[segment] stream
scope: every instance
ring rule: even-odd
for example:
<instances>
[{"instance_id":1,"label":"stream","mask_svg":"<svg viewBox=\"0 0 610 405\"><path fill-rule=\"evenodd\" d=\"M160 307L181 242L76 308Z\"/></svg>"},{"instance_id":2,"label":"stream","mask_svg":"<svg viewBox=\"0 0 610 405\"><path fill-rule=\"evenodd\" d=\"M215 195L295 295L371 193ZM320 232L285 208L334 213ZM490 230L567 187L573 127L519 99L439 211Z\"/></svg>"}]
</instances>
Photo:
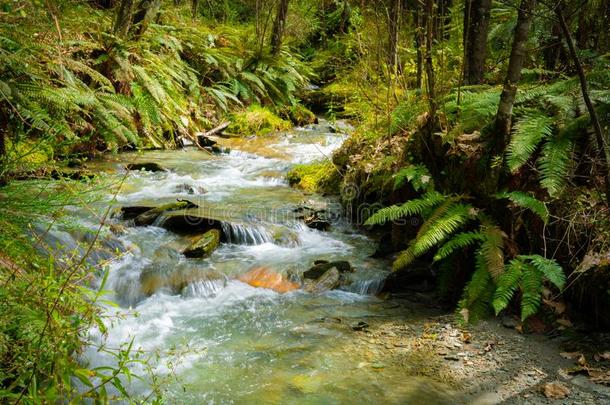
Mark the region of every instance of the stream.
<instances>
[{"instance_id":1,"label":"stream","mask_svg":"<svg viewBox=\"0 0 610 405\"><path fill-rule=\"evenodd\" d=\"M389 268L388 262L370 258L377 245L341 217L338 201L290 188L284 177L291 165L329 157L347 136L333 131L327 122L318 124L269 137L247 141L227 140L226 145L232 148L229 153L214 156L195 149L119 154L91 163L119 178L125 174L124 164L134 161L156 162L167 168L167 172L130 172L113 204L117 206L155 205L187 199L226 218L223 228L226 238L209 258L201 259L186 258L180 252L189 242L189 237L171 232L160 226L125 227L119 238L125 253L109 265L106 289L111 292L106 298L119 304L105 308L108 318L106 335L94 328L90 332L94 344L85 350L82 360L93 366L113 365L116 359L98 348L117 348L133 339L133 350L159 354L150 361L154 372L161 376L173 373L178 379L162 386L167 403L343 403L351 401L398 403L444 403L438 384L422 377L409 376L399 367L385 367L359 346L353 326L371 319L400 315L406 324L409 316L393 303L376 297ZM340 289L317 295L298 290L282 294L263 288L256 288L237 280L237 276L259 265L281 274L299 275L317 260L347 260L356 269ZM175 289L161 288L146 292L143 283L146 274L165 274L198 270L210 275ZM329 231L311 230L295 217L295 208L304 205L322 207L335 214ZM95 225L90 210L74 210L74 218L84 224ZM135 379L127 386L133 393L147 395L148 385ZM133 364L134 373L142 372L142 366Z\"/></svg>"}]
</instances>

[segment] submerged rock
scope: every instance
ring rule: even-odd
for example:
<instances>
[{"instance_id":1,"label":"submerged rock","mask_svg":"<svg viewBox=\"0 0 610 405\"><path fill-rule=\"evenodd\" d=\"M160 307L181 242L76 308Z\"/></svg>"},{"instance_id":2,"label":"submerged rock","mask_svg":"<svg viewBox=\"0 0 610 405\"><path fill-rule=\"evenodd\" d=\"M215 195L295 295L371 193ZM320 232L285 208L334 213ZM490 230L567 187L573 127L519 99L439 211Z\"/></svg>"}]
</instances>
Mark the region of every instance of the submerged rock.
<instances>
[{"instance_id":1,"label":"submerged rock","mask_svg":"<svg viewBox=\"0 0 610 405\"><path fill-rule=\"evenodd\" d=\"M298 289L299 285L288 280L284 276L265 267L257 267L237 277L238 280L257 288L264 288L273 290L279 293L284 293Z\"/></svg>"},{"instance_id":2,"label":"submerged rock","mask_svg":"<svg viewBox=\"0 0 610 405\"><path fill-rule=\"evenodd\" d=\"M341 275L336 267L332 267L332 268L325 272L323 275L313 282L307 284L305 288L306 291L315 294L320 294L333 289L339 287Z\"/></svg>"},{"instance_id":3,"label":"submerged rock","mask_svg":"<svg viewBox=\"0 0 610 405\"><path fill-rule=\"evenodd\" d=\"M144 226L151 225L159 216L165 212L170 211L175 211L190 208L195 208L198 206L190 201L184 200L179 200L172 203L165 204L148 210L138 215L134 220L134 224L137 226Z\"/></svg>"},{"instance_id":4,"label":"submerged rock","mask_svg":"<svg viewBox=\"0 0 610 405\"><path fill-rule=\"evenodd\" d=\"M354 270L348 261L341 261L329 262L321 261L323 262L316 261L314 265L308 270L303 273L303 277L306 279L317 279L323 275L329 270L333 268L337 269L339 273L353 272Z\"/></svg>"},{"instance_id":5,"label":"submerged rock","mask_svg":"<svg viewBox=\"0 0 610 405\"><path fill-rule=\"evenodd\" d=\"M173 192L176 193L185 193L193 195L196 194L203 194L207 193L207 190L201 186L193 185L186 183L182 183L184 184L179 184L174 187Z\"/></svg>"},{"instance_id":6,"label":"submerged rock","mask_svg":"<svg viewBox=\"0 0 610 405\"><path fill-rule=\"evenodd\" d=\"M183 251L183 253L186 257L193 258L204 258L209 256L217 247L219 243L220 239L220 231L216 229L213 229L208 231L204 234L197 240L191 244L188 248Z\"/></svg>"},{"instance_id":7,"label":"submerged rock","mask_svg":"<svg viewBox=\"0 0 610 405\"><path fill-rule=\"evenodd\" d=\"M186 264L177 266L155 265L145 268L140 275L140 287L141 291L145 296L149 296L162 289L166 289L173 294L179 294L184 292L189 285L201 283L214 284L209 287L219 288L226 285L226 277L219 273L205 269L190 266Z\"/></svg>"},{"instance_id":8,"label":"submerged rock","mask_svg":"<svg viewBox=\"0 0 610 405\"><path fill-rule=\"evenodd\" d=\"M124 167L128 170L139 171L144 170L142 171L157 172L167 172L168 170L157 163L151 162L147 162L145 163L136 163L128 164Z\"/></svg>"}]
</instances>

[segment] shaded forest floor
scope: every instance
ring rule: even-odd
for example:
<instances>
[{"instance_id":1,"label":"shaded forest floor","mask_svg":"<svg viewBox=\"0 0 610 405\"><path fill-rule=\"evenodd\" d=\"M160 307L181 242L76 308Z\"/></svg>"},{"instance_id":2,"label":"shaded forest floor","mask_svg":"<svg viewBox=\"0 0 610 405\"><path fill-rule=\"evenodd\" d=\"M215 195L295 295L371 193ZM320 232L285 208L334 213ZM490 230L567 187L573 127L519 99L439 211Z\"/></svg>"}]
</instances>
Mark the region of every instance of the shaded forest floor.
<instances>
[{"instance_id":1,"label":"shaded forest floor","mask_svg":"<svg viewBox=\"0 0 610 405\"><path fill-rule=\"evenodd\" d=\"M583 344L582 337L560 334L520 333L508 319L491 319L464 327L455 322L455 317L425 304L426 296L416 295L393 297L384 303L388 310L386 318L364 319L354 332L357 336L344 351L348 352L359 351L362 361L357 367L372 367L381 374L403 372L410 380L426 377L439 382L439 386L423 384L421 396L429 403L452 403L491 404L500 403L539 404L610 403L610 364L605 358L610 348L610 335L596 335L597 341Z\"/></svg>"}]
</instances>

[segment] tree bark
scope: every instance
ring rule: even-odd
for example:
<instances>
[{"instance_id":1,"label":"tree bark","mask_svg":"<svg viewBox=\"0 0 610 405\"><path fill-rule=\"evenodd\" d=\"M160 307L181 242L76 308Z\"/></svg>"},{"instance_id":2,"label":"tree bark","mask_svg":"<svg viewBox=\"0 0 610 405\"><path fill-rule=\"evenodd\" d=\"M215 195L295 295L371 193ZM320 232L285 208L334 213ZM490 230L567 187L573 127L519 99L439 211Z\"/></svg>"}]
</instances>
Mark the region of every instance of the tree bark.
<instances>
[{"instance_id":1,"label":"tree bark","mask_svg":"<svg viewBox=\"0 0 610 405\"><path fill-rule=\"evenodd\" d=\"M482 82L485 69L485 62L487 54L487 39L489 30L489 26L491 5L491 0L466 0L464 15L464 37L463 41L464 51L464 84L478 84Z\"/></svg>"},{"instance_id":2,"label":"tree bark","mask_svg":"<svg viewBox=\"0 0 610 405\"><path fill-rule=\"evenodd\" d=\"M192 0L191 5L191 17L193 21L196 18L198 9L199 1L200 0Z\"/></svg>"},{"instance_id":3,"label":"tree bark","mask_svg":"<svg viewBox=\"0 0 610 405\"><path fill-rule=\"evenodd\" d=\"M397 72L400 68L398 53L398 43L401 9L402 7L401 0L391 0L391 4L388 17L388 29L389 33L388 50L388 67L391 72Z\"/></svg>"},{"instance_id":4,"label":"tree bark","mask_svg":"<svg viewBox=\"0 0 610 405\"><path fill-rule=\"evenodd\" d=\"M607 204L610 208L610 176L609 178L610 169L608 166L608 156L609 152L607 143L597 113L589 95L588 84L574 41L562 12L563 2L560 2L559 6L555 7L555 13L558 19L572 59L580 81L582 95L589 113L594 131L597 145L600 151L600 157L602 165L602 171L605 183Z\"/></svg>"},{"instance_id":5,"label":"tree bark","mask_svg":"<svg viewBox=\"0 0 610 405\"><path fill-rule=\"evenodd\" d=\"M289 0L279 0L279 2L276 17L273 28L271 39L271 51L272 55L278 55L281 49L282 42L284 33L287 16L288 12L288 8Z\"/></svg>"},{"instance_id":6,"label":"tree bark","mask_svg":"<svg viewBox=\"0 0 610 405\"><path fill-rule=\"evenodd\" d=\"M518 15L507 72L495 120L495 134L492 144L492 153L495 155L503 153L508 141L511 129L512 113L514 103L517 90L517 85L521 77L521 70L527 55L526 52L526 46L533 18L533 14L536 4L536 0L522 0L519 10Z\"/></svg>"},{"instance_id":7,"label":"tree bark","mask_svg":"<svg viewBox=\"0 0 610 405\"><path fill-rule=\"evenodd\" d=\"M422 86L423 66L423 54L422 49L424 42L423 32L422 13L419 6L417 4L414 12L415 26L415 36L416 58L416 88L421 90Z\"/></svg>"},{"instance_id":8,"label":"tree bark","mask_svg":"<svg viewBox=\"0 0 610 405\"><path fill-rule=\"evenodd\" d=\"M436 105L435 82L432 54L432 46L434 26L433 21L433 16L434 0L426 0L425 3L424 18L426 30L426 44L425 65L427 81L427 89L429 106L430 120L432 126L434 125L437 106Z\"/></svg>"},{"instance_id":9,"label":"tree bark","mask_svg":"<svg viewBox=\"0 0 610 405\"><path fill-rule=\"evenodd\" d=\"M114 35L122 38L126 38L129 32L131 25L134 2L134 0L122 0L118 9L113 30Z\"/></svg>"},{"instance_id":10,"label":"tree bark","mask_svg":"<svg viewBox=\"0 0 610 405\"><path fill-rule=\"evenodd\" d=\"M140 38L144 33L147 29L150 23L155 20L159 12L161 4L161 0L141 0L136 9L131 26L131 30L135 38Z\"/></svg>"}]
</instances>

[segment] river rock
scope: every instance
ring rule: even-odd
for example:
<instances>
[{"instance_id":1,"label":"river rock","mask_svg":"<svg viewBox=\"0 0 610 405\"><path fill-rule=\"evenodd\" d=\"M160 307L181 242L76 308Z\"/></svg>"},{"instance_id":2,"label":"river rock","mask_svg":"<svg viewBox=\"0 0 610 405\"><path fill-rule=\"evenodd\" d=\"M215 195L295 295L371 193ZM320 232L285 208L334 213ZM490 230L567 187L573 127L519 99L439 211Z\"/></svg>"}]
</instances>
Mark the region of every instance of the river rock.
<instances>
[{"instance_id":1,"label":"river rock","mask_svg":"<svg viewBox=\"0 0 610 405\"><path fill-rule=\"evenodd\" d=\"M208 231L204 234L197 240L191 244L188 248L183 251L183 253L186 257L193 258L204 258L210 256L212 252L216 249L219 243L220 239L220 231L216 229L213 229Z\"/></svg>"},{"instance_id":2,"label":"river rock","mask_svg":"<svg viewBox=\"0 0 610 405\"><path fill-rule=\"evenodd\" d=\"M341 275L336 267L333 267L327 271L320 277L312 283L306 284L305 291L315 294L320 294L333 289L339 287Z\"/></svg>"},{"instance_id":3,"label":"river rock","mask_svg":"<svg viewBox=\"0 0 610 405\"><path fill-rule=\"evenodd\" d=\"M318 263L313 266L302 274L305 279L317 279L323 275L326 272L332 268L336 268L339 273L352 272L355 270L352 267L349 262L345 261L325 262L323 260L322 263Z\"/></svg>"},{"instance_id":4,"label":"river rock","mask_svg":"<svg viewBox=\"0 0 610 405\"><path fill-rule=\"evenodd\" d=\"M225 286L227 281L225 276L217 272L206 269L191 266L187 264L176 266L171 266L156 264L144 269L140 275L140 287L141 291L145 296L149 296L162 289L166 289L173 294L182 294L189 285L199 283L210 284L212 290Z\"/></svg>"},{"instance_id":5,"label":"river rock","mask_svg":"<svg viewBox=\"0 0 610 405\"><path fill-rule=\"evenodd\" d=\"M147 162L145 163L136 163L128 164L124 167L128 170L138 171L161 172L167 172L168 170L157 163L151 162Z\"/></svg>"},{"instance_id":6,"label":"river rock","mask_svg":"<svg viewBox=\"0 0 610 405\"><path fill-rule=\"evenodd\" d=\"M150 209L138 215L134 220L134 224L137 226L145 226L150 225L162 214L168 211L175 211L190 208L195 208L198 206L190 201L184 200L178 200L178 201L171 203L166 204Z\"/></svg>"},{"instance_id":7,"label":"river rock","mask_svg":"<svg viewBox=\"0 0 610 405\"><path fill-rule=\"evenodd\" d=\"M198 144L202 147L212 147L218 144L217 143L216 141L204 135L197 135L197 140Z\"/></svg>"},{"instance_id":8,"label":"river rock","mask_svg":"<svg viewBox=\"0 0 610 405\"><path fill-rule=\"evenodd\" d=\"M196 194L203 194L207 193L207 190L200 186L188 184L189 183L182 183L184 184L179 184L174 187L173 192L176 193L185 193L193 195Z\"/></svg>"},{"instance_id":9,"label":"river rock","mask_svg":"<svg viewBox=\"0 0 610 405\"><path fill-rule=\"evenodd\" d=\"M290 281L284 276L265 267L257 267L237 277L238 280L257 288L264 288L273 290L279 293L284 293L298 289L299 285Z\"/></svg>"},{"instance_id":10,"label":"river rock","mask_svg":"<svg viewBox=\"0 0 610 405\"><path fill-rule=\"evenodd\" d=\"M328 221L322 218L315 215L311 215L313 216L306 217L304 220L305 224L310 228L318 230L325 231L329 229L331 225Z\"/></svg>"},{"instance_id":11,"label":"river rock","mask_svg":"<svg viewBox=\"0 0 610 405\"><path fill-rule=\"evenodd\" d=\"M120 208L119 213L119 217L124 220L129 220L133 219L142 214L156 207L153 206L125 206Z\"/></svg>"}]
</instances>

